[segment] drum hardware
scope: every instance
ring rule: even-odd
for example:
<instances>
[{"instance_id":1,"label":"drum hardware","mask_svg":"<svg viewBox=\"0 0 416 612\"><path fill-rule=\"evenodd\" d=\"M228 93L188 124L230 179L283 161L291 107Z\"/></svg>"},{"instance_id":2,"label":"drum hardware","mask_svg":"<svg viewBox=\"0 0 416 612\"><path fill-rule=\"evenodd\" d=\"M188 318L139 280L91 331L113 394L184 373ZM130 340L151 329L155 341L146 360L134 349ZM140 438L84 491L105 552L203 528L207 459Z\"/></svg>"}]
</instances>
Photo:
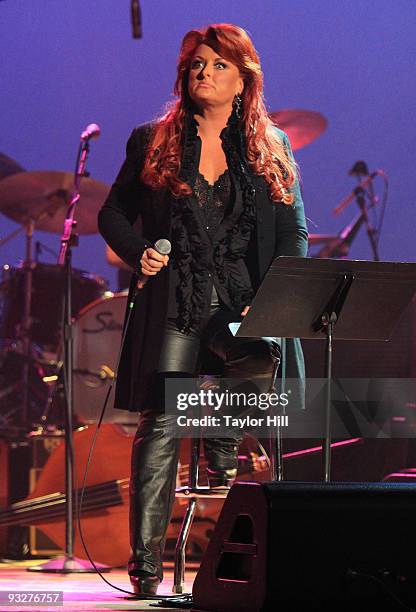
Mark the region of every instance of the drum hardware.
<instances>
[{"instance_id":1,"label":"drum hardware","mask_svg":"<svg viewBox=\"0 0 416 612\"><path fill-rule=\"evenodd\" d=\"M74 323L73 329L74 347L74 399L75 413L80 423L89 424L96 423L115 370L116 362L116 352L114 347L119 344L127 301L127 291L114 294L110 293L91 303L83 309ZM108 405L103 421L121 424L137 424L137 414L115 409Z\"/></svg>"},{"instance_id":2,"label":"drum hardware","mask_svg":"<svg viewBox=\"0 0 416 612\"><path fill-rule=\"evenodd\" d=\"M38 230L56 233L60 233L65 221L67 209L71 201L71 196L73 185L73 174L68 172L48 171L33 171L14 174L3 179L0 200L0 211L8 217L22 225L26 225L30 220L34 221ZM97 223L98 212L109 191L109 187L105 184L85 176L79 188L79 196L83 203L83 207L77 212L77 234L93 234L98 232Z\"/></svg>"},{"instance_id":3,"label":"drum hardware","mask_svg":"<svg viewBox=\"0 0 416 612\"><path fill-rule=\"evenodd\" d=\"M21 336L23 348L23 352L26 358L23 363L22 382L22 396L21 424L24 425L27 423L28 412L29 390L29 361L31 346L30 330L31 326L32 285L33 243L34 222L31 218L26 225L26 253L24 269L25 270L24 295L24 311L22 323Z\"/></svg>"},{"instance_id":4,"label":"drum hardware","mask_svg":"<svg viewBox=\"0 0 416 612\"><path fill-rule=\"evenodd\" d=\"M31 325L32 282L33 250L33 234L35 226L35 222L32 218L28 217L24 226L13 232L0 241L0 247L24 230L26 234L26 249L25 258L23 266L24 274L24 285L23 298L21 301L23 311L19 326L17 330L17 339L21 344L23 352L26 358L23 362L22 377L22 395L20 417L20 425L25 426L27 422L29 396L28 398L29 376L29 362L31 347L30 331ZM13 174L3 181L13 178Z\"/></svg>"},{"instance_id":5,"label":"drum hardware","mask_svg":"<svg viewBox=\"0 0 416 612\"><path fill-rule=\"evenodd\" d=\"M16 342L18 353L23 353L27 358L23 363L19 385L9 385L6 379L0 387L1 394L11 400L19 396L19 401L13 412L13 421L19 416L19 426L25 428L39 421L39 406L31 404L28 397L30 360L33 345L38 344L56 354L61 337L62 320L59 307L51 310L49 305L61 303L65 280L62 266L38 263L33 260L33 235L35 229L56 232L60 231L66 207L70 198L71 173L61 172L26 172L10 158L0 154L0 177L2 184L0 196L0 212L20 224L19 228L0 240L0 247L22 232L26 232L26 253L21 267L16 268L4 267L2 281L0 285L0 338L8 343ZM96 218L98 210L108 191L108 186L89 178L84 180L80 193L85 203L77 225L80 233L92 233L97 231ZM74 269L73 281L74 287L74 301L72 313L75 317L83 306L102 295L109 286L102 278ZM39 246L36 247L36 260L39 254Z\"/></svg>"},{"instance_id":6,"label":"drum hardware","mask_svg":"<svg viewBox=\"0 0 416 612\"><path fill-rule=\"evenodd\" d=\"M334 215L339 215L355 198L361 211L336 235L316 234L309 234L309 247L321 244L324 245L311 257L324 258L347 258L352 243L362 225L366 226L367 232L373 252L374 261L379 261L378 244L381 226L387 199L388 177L384 170L378 169L370 174L366 163L360 160L354 164L348 174L352 176L356 176L359 182L355 189L346 196L332 211ZM381 176L384 181L384 193L381 206L381 220L377 229L371 225L368 213L379 204L379 199L374 192L373 181L376 176Z\"/></svg>"},{"instance_id":7,"label":"drum hardware","mask_svg":"<svg viewBox=\"0 0 416 612\"><path fill-rule=\"evenodd\" d=\"M313 257L324 258L346 258L348 255L350 247L365 219L364 214L360 212L338 235L333 237L333 239L324 245Z\"/></svg>"},{"instance_id":8,"label":"drum hardware","mask_svg":"<svg viewBox=\"0 0 416 612\"><path fill-rule=\"evenodd\" d=\"M312 246L320 244L330 244L333 240L338 238L338 236L336 235L320 234L309 234L308 238L308 242L309 246Z\"/></svg>"},{"instance_id":9,"label":"drum hardware","mask_svg":"<svg viewBox=\"0 0 416 612\"><path fill-rule=\"evenodd\" d=\"M361 180L355 188L332 210L333 215L337 215L344 211L349 204L353 202L360 190L366 190L371 187L372 190L372 183L373 179L377 176L382 176L386 183L388 179L384 170L378 169L370 174L365 178ZM377 203L377 199L373 195L369 194L373 205ZM367 196L369 195L367 191Z\"/></svg>"},{"instance_id":10,"label":"drum hardware","mask_svg":"<svg viewBox=\"0 0 416 612\"><path fill-rule=\"evenodd\" d=\"M52 368L53 373L42 377L43 382L48 385L49 392L46 404L40 420L39 430L46 432L51 429L56 429L59 421L59 427L62 428L61 416L64 411L64 392L63 371L63 361L50 361L49 364ZM53 411L54 421L54 425L50 425L51 413Z\"/></svg>"},{"instance_id":11,"label":"drum hardware","mask_svg":"<svg viewBox=\"0 0 416 612\"><path fill-rule=\"evenodd\" d=\"M285 110L276 111L269 114L270 118L275 122L277 126L286 132L289 138L291 145L293 151L297 150L309 144L319 137L326 129L328 124L327 120L322 114L318 112L299 109L283 109Z\"/></svg>"},{"instance_id":12,"label":"drum hardware","mask_svg":"<svg viewBox=\"0 0 416 612\"><path fill-rule=\"evenodd\" d=\"M27 385L28 411L31 418L31 425L41 422L51 389L43 379L47 371L38 361L35 347L30 344L30 356L26 356L23 351L18 351L16 345L3 348L0 358L0 430L3 436L7 438L7 432L13 427L17 427L26 432L30 421L22 424L21 415L22 397L24 397L25 385ZM28 381L22 377L26 368L28 373Z\"/></svg>"},{"instance_id":13,"label":"drum hardware","mask_svg":"<svg viewBox=\"0 0 416 612\"><path fill-rule=\"evenodd\" d=\"M26 229L28 225L33 224L39 229L49 230L44 226L46 217L51 216L56 210L57 204L62 205L63 201L56 201L56 193L48 193L46 182L49 173L39 173L23 172L6 177L2 181L2 190L0 196L0 211L7 216L22 226L0 240L0 247L19 234ZM44 181L44 185L39 182L42 177Z\"/></svg>"},{"instance_id":14,"label":"drum hardware","mask_svg":"<svg viewBox=\"0 0 416 612\"><path fill-rule=\"evenodd\" d=\"M0 400L2 400L12 393L20 388L21 384L22 383L18 382L13 384L8 387L1 389L0 390ZM0 415L0 421L8 417L8 416L7 412L5 415L1 414Z\"/></svg>"},{"instance_id":15,"label":"drum hardware","mask_svg":"<svg viewBox=\"0 0 416 612\"><path fill-rule=\"evenodd\" d=\"M62 318L60 306L65 282L64 271L61 266L54 264L46 264L37 262L32 264L31 342L42 346L44 350L56 355L61 338ZM21 320L23 316L24 286L24 279L25 271L23 267L12 268L8 266L3 272L3 280L0 286L0 310L2 314L0 321L0 337L10 341L16 338ZM72 278L72 314L75 318L86 305L102 296L108 288L107 282L102 277L74 268ZM54 307L50 309L52 303Z\"/></svg>"},{"instance_id":16,"label":"drum hardware","mask_svg":"<svg viewBox=\"0 0 416 612\"><path fill-rule=\"evenodd\" d=\"M30 267L32 287L30 305L29 343L27 347L24 339L25 327L24 320L25 297L29 294L26 288L27 265L15 268L4 266L0 290L0 337L1 341L0 360L0 430L3 436L8 437L11 427L20 427L23 432L38 424L45 426L51 418L62 425L63 404L62 397L63 378L58 382L59 373L62 366L57 353L61 335L62 319L59 307L64 287L63 269L55 264L32 263ZM107 282L99 276L75 269L73 273L73 315L75 318L84 306L104 294L108 286ZM25 400L27 408L25 420L22 416L22 404ZM51 310L50 304L55 305Z\"/></svg>"},{"instance_id":17,"label":"drum hardware","mask_svg":"<svg viewBox=\"0 0 416 612\"><path fill-rule=\"evenodd\" d=\"M104 378L104 379L107 378L114 379L115 375L115 371L113 371L110 367L106 365L102 365L101 367L100 376Z\"/></svg>"},{"instance_id":18,"label":"drum hardware","mask_svg":"<svg viewBox=\"0 0 416 612\"><path fill-rule=\"evenodd\" d=\"M25 171L25 169L13 159L9 157L3 153L0 153L0 180L4 180L6 177L11 176ZM18 228L14 230L7 236L6 236L0 240L0 247L7 242L22 232L22 228L18 226Z\"/></svg>"},{"instance_id":19,"label":"drum hardware","mask_svg":"<svg viewBox=\"0 0 416 612\"><path fill-rule=\"evenodd\" d=\"M24 168L14 160L6 155L0 152L0 181L8 176L21 172L24 172Z\"/></svg>"},{"instance_id":20,"label":"drum hardware","mask_svg":"<svg viewBox=\"0 0 416 612\"><path fill-rule=\"evenodd\" d=\"M24 172L24 168L14 160L4 154L0 153L0 180L17 173ZM18 228L13 231L6 237L4 239L0 239L0 247L11 239L20 234L23 228Z\"/></svg>"},{"instance_id":21,"label":"drum hardware","mask_svg":"<svg viewBox=\"0 0 416 612\"><path fill-rule=\"evenodd\" d=\"M100 381L104 381L108 379L114 379L115 373L110 367L106 365L102 365L99 371L93 371L85 369L73 369L74 374L79 374L83 376L88 376L99 379ZM95 389L98 385L87 382L85 384Z\"/></svg>"},{"instance_id":22,"label":"drum hardware","mask_svg":"<svg viewBox=\"0 0 416 612\"><path fill-rule=\"evenodd\" d=\"M56 252L52 249L38 240L35 243L35 259L36 263L39 263L39 260L40 256L43 252L44 251L48 253L54 257L55 260L58 256Z\"/></svg>"},{"instance_id":23,"label":"drum hardware","mask_svg":"<svg viewBox=\"0 0 416 612\"><path fill-rule=\"evenodd\" d=\"M367 165L364 161L360 160L353 165L348 174L357 178L358 182L357 186L333 209L333 214L338 215L355 199L360 210L360 214L352 224L352 228L356 226L365 225L367 233L373 254L373 261L379 261L378 244L387 201L388 187L388 177L384 170L378 168L370 174ZM368 214L369 210L375 208L379 202L379 198L375 195L373 181L378 176L382 177L384 182L384 194L382 199L380 219L377 228L372 224Z\"/></svg>"}]
</instances>

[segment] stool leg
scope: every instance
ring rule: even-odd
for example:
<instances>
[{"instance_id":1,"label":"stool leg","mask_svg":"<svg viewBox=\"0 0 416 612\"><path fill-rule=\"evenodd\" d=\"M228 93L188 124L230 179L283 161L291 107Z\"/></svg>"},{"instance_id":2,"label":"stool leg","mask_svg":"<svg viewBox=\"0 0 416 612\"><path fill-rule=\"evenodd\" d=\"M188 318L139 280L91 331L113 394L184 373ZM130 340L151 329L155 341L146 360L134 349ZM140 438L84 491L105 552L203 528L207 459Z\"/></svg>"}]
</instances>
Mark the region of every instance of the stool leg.
<instances>
[{"instance_id":1,"label":"stool leg","mask_svg":"<svg viewBox=\"0 0 416 612\"><path fill-rule=\"evenodd\" d=\"M183 593L185 578L185 572L186 560L185 556L186 546L192 525L196 509L196 499L192 498L188 503L188 506L182 522L175 548L174 573L174 579L173 592L179 594ZM189 487L192 489L197 488L198 484L199 466L199 461L201 442L201 438L194 438L192 441L189 480Z\"/></svg>"},{"instance_id":2,"label":"stool leg","mask_svg":"<svg viewBox=\"0 0 416 612\"><path fill-rule=\"evenodd\" d=\"M180 530L175 549L174 578L173 593L179 594L183 593L185 578L185 563L186 565L185 554L186 546L194 518L196 507L196 499L192 498L189 502Z\"/></svg>"},{"instance_id":3,"label":"stool leg","mask_svg":"<svg viewBox=\"0 0 416 612\"><path fill-rule=\"evenodd\" d=\"M280 425L279 423L275 432L274 428L270 428L269 441L269 447L271 471L271 478L275 481L282 481L284 477L283 472L282 445L282 433ZM274 364L271 382L269 389L269 393L276 392L276 380L280 362L278 359Z\"/></svg>"},{"instance_id":4,"label":"stool leg","mask_svg":"<svg viewBox=\"0 0 416 612\"><path fill-rule=\"evenodd\" d=\"M199 472L199 460L201 444L201 438L194 438L192 441L191 455L190 468L189 481L189 485L191 488L195 488L198 486Z\"/></svg>"}]
</instances>

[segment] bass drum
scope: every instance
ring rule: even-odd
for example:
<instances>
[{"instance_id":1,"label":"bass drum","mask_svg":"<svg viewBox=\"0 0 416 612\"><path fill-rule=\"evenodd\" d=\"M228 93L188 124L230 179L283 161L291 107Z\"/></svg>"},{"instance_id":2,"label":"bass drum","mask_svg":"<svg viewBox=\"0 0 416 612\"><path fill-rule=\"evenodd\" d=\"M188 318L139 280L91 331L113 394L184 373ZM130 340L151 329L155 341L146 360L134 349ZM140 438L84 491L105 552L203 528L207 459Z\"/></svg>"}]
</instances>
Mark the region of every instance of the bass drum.
<instances>
[{"instance_id":1,"label":"bass drum","mask_svg":"<svg viewBox=\"0 0 416 612\"><path fill-rule=\"evenodd\" d=\"M80 313L73 327L74 347L74 365L73 384L74 412L79 422L86 424L97 423L102 409L109 386L113 377L120 345L124 318L127 302L127 291L114 294L110 293L86 306ZM113 405L113 390L108 403L103 421L129 425L138 423L138 414L122 410L114 410Z\"/></svg>"},{"instance_id":2,"label":"bass drum","mask_svg":"<svg viewBox=\"0 0 416 612\"><path fill-rule=\"evenodd\" d=\"M30 339L32 343L39 344L55 353L60 343L63 299L65 287L65 271L61 265L37 263L33 265L32 276L32 291ZM12 268L4 265L0 287L0 338L6 340L13 340L19 337L24 313L25 269L22 267ZM72 315L77 316L81 309L94 300L101 297L108 288L108 283L101 276L73 268L72 273Z\"/></svg>"}]
</instances>

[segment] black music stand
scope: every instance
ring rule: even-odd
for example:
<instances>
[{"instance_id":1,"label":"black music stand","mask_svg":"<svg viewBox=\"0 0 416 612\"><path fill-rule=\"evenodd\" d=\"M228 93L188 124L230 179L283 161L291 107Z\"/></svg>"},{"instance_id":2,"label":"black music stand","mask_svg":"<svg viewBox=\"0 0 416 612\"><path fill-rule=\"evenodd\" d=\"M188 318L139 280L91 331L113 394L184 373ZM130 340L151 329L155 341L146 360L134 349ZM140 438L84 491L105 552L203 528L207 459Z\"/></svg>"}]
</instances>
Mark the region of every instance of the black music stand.
<instances>
[{"instance_id":1,"label":"black music stand","mask_svg":"<svg viewBox=\"0 0 416 612\"><path fill-rule=\"evenodd\" d=\"M291 257L278 257L272 263L236 335L240 337L274 336L283 338L326 339L325 360L326 395L325 406L325 431L323 465L323 481L330 482L331 444L331 385L333 340L388 340L396 323L416 291L416 263L381 262ZM272 465L281 465L281 433L279 428L276 436L273 432L275 455ZM274 469L273 480L277 479Z\"/></svg>"}]
</instances>

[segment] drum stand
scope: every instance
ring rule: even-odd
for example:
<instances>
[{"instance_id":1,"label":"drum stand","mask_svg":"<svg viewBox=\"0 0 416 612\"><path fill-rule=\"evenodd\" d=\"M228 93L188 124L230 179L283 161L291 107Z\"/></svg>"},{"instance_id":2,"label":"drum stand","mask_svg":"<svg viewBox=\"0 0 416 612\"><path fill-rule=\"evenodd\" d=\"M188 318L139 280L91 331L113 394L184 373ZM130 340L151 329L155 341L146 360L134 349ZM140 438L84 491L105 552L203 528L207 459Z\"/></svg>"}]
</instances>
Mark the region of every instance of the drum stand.
<instances>
[{"instance_id":1,"label":"drum stand","mask_svg":"<svg viewBox=\"0 0 416 612\"><path fill-rule=\"evenodd\" d=\"M29 365L31 357L31 340L30 336L31 318L32 285L33 265L33 235L35 224L34 219L29 219L28 223L24 226L17 229L7 236L0 240L0 247L7 243L8 241L21 233L24 229L26 233L26 248L25 259L23 264L24 274L24 288L23 317L19 325L18 334L18 340L20 340L23 354L23 364L21 386L23 391L19 419L19 424L26 432L27 426L28 411L29 393L28 389L29 383Z\"/></svg>"},{"instance_id":2,"label":"drum stand","mask_svg":"<svg viewBox=\"0 0 416 612\"><path fill-rule=\"evenodd\" d=\"M9 391L14 393L17 389L21 400L17 402L16 411L16 426L20 435L25 436L32 423L29 422L30 416L30 395L29 391L30 379L30 365L33 360L32 352L31 331L32 319L31 315L32 303L33 255L33 235L35 227L35 220L30 218L25 225L4 238L0 243L0 247L4 244L11 238L25 230L26 238L26 246L25 257L23 261L23 312L22 317L15 329L15 339L18 344L13 348L13 352L22 356L22 364L21 377L17 386L13 385Z\"/></svg>"},{"instance_id":3,"label":"drum stand","mask_svg":"<svg viewBox=\"0 0 416 612\"><path fill-rule=\"evenodd\" d=\"M80 198L80 185L82 177L87 175L85 168L89 147L88 139L81 138L81 142L78 155L74 180L74 189L65 219L58 262L65 270L64 319L63 339L64 377L65 396L66 400L65 423L65 485L66 513L66 542L64 555L55 558L45 564L29 567L28 571L36 571L58 573L94 572L95 568L88 562L74 557L74 526L73 521L75 512L74 495L74 482L73 473L74 469L73 440L72 432L73 426L73 348L72 325L72 297L71 293L72 269L71 261L72 247L78 245L78 235L72 231L76 225L74 218L76 205ZM99 564L95 564L102 572L110 569Z\"/></svg>"},{"instance_id":4,"label":"drum stand","mask_svg":"<svg viewBox=\"0 0 416 612\"><path fill-rule=\"evenodd\" d=\"M24 435L27 434L29 427L34 423L29 423L30 413L29 406L30 398L29 390L30 380L30 364L33 360L32 351L32 337L31 333L32 319L31 313L32 309L33 271L34 267L33 250L33 236L36 224L45 217L49 215L52 207L50 203L34 217L29 217L25 224L15 230L0 240L0 248L9 241L25 231L26 241L25 257L23 261L24 280L23 293L23 316L16 330L16 337L20 344L23 357L23 364L21 380L18 387L22 389L22 398L19 407L20 410L18 419L18 424Z\"/></svg>"},{"instance_id":5,"label":"drum stand","mask_svg":"<svg viewBox=\"0 0 416 612\"><path fill-rule=\"evenodd\" d=\"M27 426L27 422L29 413L29 367L31 356L31 316L32 294L33 262L33 235L35 224L31 218L26 227L26 255L24 263L24 312L22 326L20 331L21 335L24 360L23 362L22 381L22 407L20 417L20 422L23 427Z\"/></svg>"}]
</instances>

